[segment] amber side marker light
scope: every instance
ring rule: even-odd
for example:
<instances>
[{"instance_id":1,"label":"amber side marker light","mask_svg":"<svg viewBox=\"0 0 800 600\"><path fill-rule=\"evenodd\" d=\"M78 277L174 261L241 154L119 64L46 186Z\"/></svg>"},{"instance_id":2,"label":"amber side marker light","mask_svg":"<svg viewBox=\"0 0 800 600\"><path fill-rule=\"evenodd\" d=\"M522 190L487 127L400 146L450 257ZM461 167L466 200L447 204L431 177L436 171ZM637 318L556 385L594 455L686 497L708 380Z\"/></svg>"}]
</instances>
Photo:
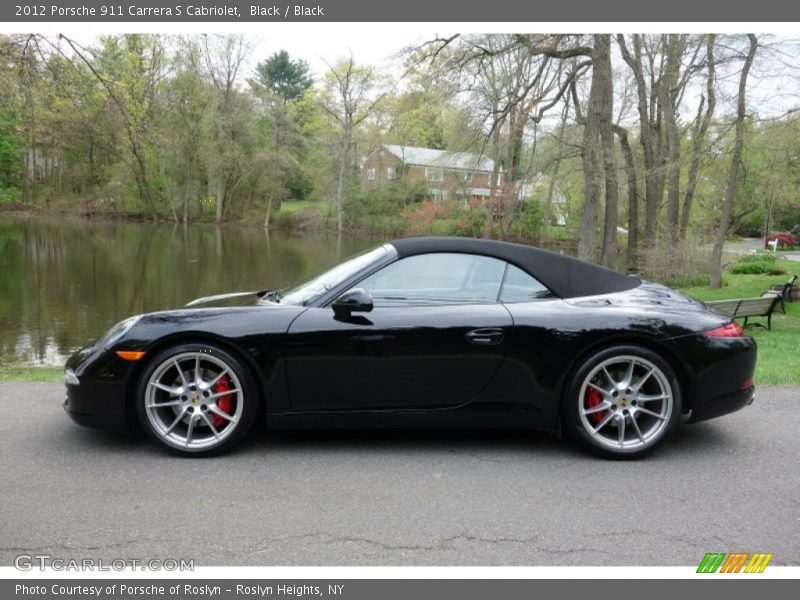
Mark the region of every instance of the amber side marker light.
<instances>
[{"instance_id":1,"label":"amber side marker light","mask_svg":"<svg viewBox=\"0 0 800 600\"><path fill-rule=\"evenodd\" d=\"M128 351L120 350L115 353L122 359L128 361L138 361L145 356L145 351Z\"/></svg>"},{"instance_id":2,"label":"amber side marker light","mask_svg":"<svg viewBox=\"0 0 800 600\"><path fill-rule=\"evenodd\" d=\"M725 338L745 337L745 333L742 327L735 321L727 324L713 329L707 330L703 333L708 337Z\"/></svg>"}]
</instances>

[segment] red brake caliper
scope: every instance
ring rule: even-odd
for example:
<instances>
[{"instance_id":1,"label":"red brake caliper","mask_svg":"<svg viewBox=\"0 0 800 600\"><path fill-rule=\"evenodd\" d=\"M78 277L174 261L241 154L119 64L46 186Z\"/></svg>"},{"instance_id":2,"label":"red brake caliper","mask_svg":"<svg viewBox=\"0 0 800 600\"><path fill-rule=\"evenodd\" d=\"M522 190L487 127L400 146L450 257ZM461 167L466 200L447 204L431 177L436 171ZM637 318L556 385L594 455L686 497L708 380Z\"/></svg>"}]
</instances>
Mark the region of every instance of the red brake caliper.
<instances>
[{"instance_id":1,"label":"red brake caliper","mask_svg":"<svg viewBox=\"0 0 800 600\"><path fill-rule=\"evenodd\" d=\"M217 398L217 406L224 412L230 414L233 409L233 404L234 394L228 394ZM214 387L214 393L220 393L225 392L231 389L231 381L227 374L224 374L217 382ZM223 417L214 413L212 419L214 426L219 428L228 421Z\"/></svg>"},{"instance_id":2,"label":"red brake caliper","mask_svg":"<svg viewBox=\"0 0 800 600\"><path fill-rule=\"evenodd\" d=\"M593 388L588 388L586 395L586 408L591 408L599 405L602 401L602 396L600 392ZM589 414L588 416L594 423L596 425L602 421L604 411L600 411Z\"/></svg>"}]
</instances>

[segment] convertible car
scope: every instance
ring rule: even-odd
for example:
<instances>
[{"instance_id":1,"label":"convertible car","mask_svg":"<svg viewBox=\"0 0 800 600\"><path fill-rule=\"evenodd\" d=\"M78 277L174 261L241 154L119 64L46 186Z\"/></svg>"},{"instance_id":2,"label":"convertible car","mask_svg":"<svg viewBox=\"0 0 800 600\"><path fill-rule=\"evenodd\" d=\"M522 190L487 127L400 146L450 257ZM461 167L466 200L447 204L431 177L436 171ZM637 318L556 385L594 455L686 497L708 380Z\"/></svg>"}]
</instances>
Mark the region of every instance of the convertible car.
<instances>
[{"instance_id":1,"label":"convertible car","mask_svg":"<svg viewBox=\"0 0 800 600\"><path fill-rule=\"evenodd\" d=\"M657 447L680 422L695 422L733 412L753 402L756 344L736 322L671 289L535 247L477 239L424 237L395 240L351 259L292 289L227 294L198 299L184 308L135 316L116 324L101 340L74 353L66 365L66 411L78 424L115 429L141 428L167 449L184 456L206 456L226 451L242 440L257 419L264 419L268 428L460 427L536 429L566 435L594 453L609 458L636 458Z\"/></svg>"}]
</instances>

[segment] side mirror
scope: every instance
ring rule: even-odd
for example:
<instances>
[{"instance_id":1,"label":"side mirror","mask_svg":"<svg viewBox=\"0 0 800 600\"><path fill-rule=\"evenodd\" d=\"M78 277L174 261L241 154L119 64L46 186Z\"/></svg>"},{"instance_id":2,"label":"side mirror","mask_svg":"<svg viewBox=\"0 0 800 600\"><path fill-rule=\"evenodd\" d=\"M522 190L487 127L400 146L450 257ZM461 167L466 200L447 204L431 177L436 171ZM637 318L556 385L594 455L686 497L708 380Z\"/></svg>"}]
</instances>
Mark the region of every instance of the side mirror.
<instances>
[{"instance_id":1,"label":"side mirror","mask_svg":"<svg viewBox=\"0 0 800 600\"><path fill-rule=\"evenodd\" d=\"M373 309L373 301L369 292L365 288L357 287L345 292L341 295L332 303L332 307L336 315L349 315L354 312L371 312Z\"/></svg>"}]
</instances>

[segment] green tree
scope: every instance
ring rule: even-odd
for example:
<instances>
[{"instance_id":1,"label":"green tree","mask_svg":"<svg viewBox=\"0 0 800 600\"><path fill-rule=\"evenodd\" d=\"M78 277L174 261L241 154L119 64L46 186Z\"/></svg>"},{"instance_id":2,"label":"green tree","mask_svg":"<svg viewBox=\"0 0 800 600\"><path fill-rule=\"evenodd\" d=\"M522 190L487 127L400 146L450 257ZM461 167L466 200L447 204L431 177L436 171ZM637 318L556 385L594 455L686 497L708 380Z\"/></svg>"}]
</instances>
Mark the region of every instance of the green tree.
<instances>
[{"instance_id":1,"label":"green tree","mask_svg":"<svg viewBox=\"0 0 800 600\"><path fill-rule=\"evenodd\" d=\"M0 189L5 188L17 188L19 177L20 147L15 123L6 115L0 115Z\"/></svg>"},{"instance_id":2,"label":"green tree","mask_svg":"<svg viewBox=\"0 0 800 600\"><path fill-rule=\"evenodd\" d=\"M267 91L277 97L285 104L289 102L298 100L313 84L308 63L302 59L292 60L286 50L281 50L271 55L267 60L257 63L255 77L249 81L255 91Z\"/></svg>"}]
</instances>

